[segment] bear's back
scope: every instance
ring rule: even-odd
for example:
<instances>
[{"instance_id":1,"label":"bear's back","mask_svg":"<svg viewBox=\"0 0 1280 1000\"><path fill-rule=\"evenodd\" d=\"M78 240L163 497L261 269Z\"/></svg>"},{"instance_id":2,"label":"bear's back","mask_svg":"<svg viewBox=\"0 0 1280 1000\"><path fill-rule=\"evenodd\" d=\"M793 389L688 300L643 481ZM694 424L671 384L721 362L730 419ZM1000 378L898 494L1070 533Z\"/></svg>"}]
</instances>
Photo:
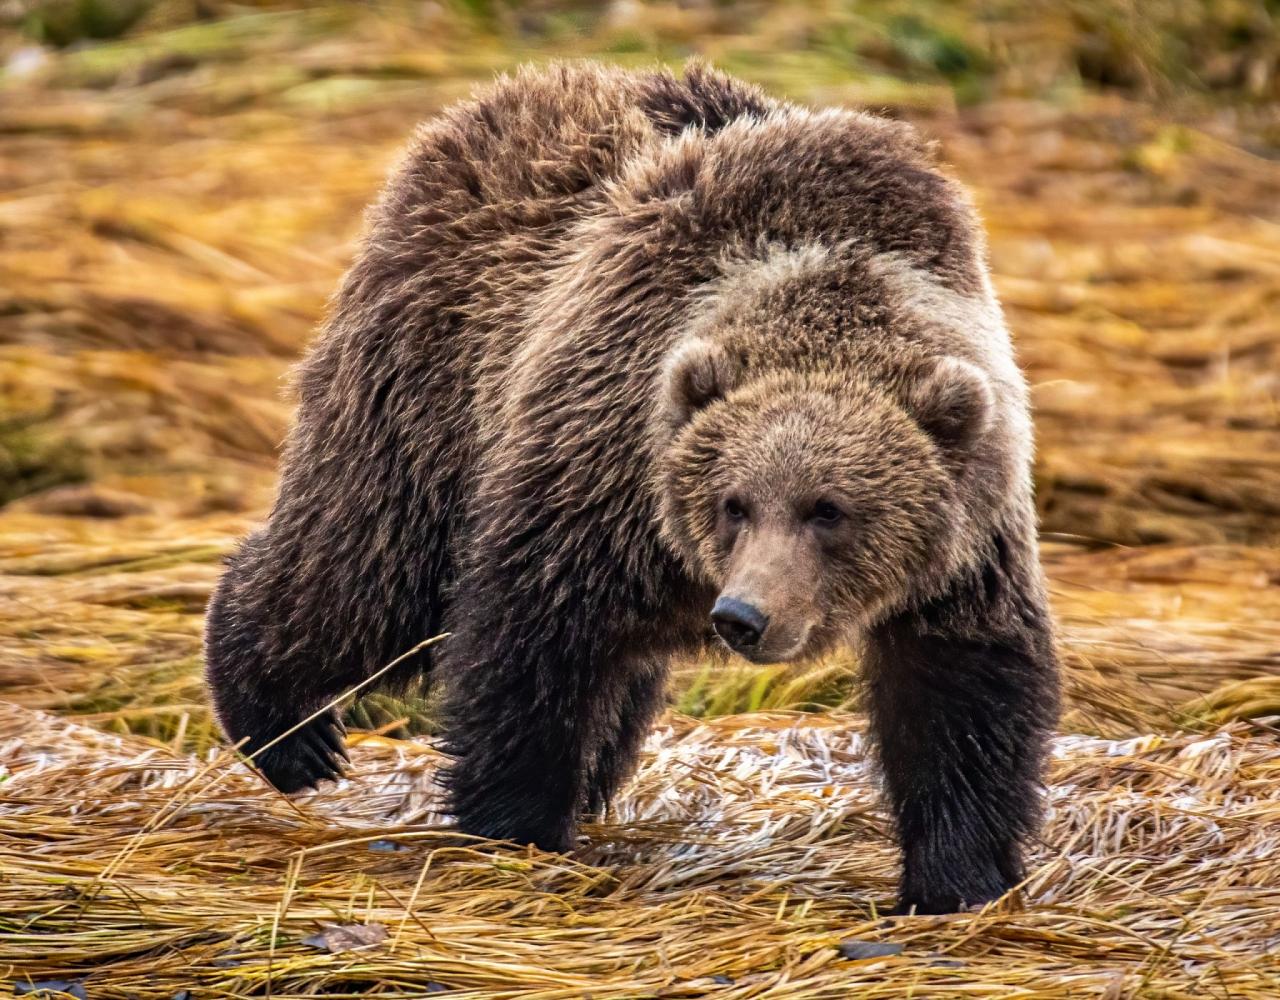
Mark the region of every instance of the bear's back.
<instances>
[{"instance_id":1,"label":"bear's back","mask_svg":"<svg viewBox=\"0 0 1280 1000\"><path fill-rule=\"evenodd\" d=\"M376 257L391 253L399 264L436 265L455 263L466 272L516 252L515 241L530 256L546 250L557 234L597 203L602 186L618 177L630 162L663 138L693 128L710 135L743 116L765 116L774 105L754 88L695 63L679 78L665 71L633 72L592 64L555 64L549 67L521 69L514 77L501 79L475 100L456 105L421 126L373 213L368 253ZM433 268L432 282L437 285L449 275ZM463 280L457 292L476 287L473 280Z\"/></svg>"},{"instance_id":2,"label":"bear's back","mask_svg":"<svg viewBox=\"0 0 1280 1000\"><path fill-rule=\"evenodd\" d=\"M767 115L776 105L755 88L696 63L678 77L665 70L637 72L585 63L521 69L515 76L499 80L473 100L453 106L421 125L369 214L362 250L344 279L325 329L298 375L301 397L356 399L392 351L403 362L475 376L491 351L518 331L520 309L566 246L564 238L571 225L599 206L604 187L623 173L628 164L665 139L691 128L711 134L742 117Z\"/></svg>"}]
</instances>

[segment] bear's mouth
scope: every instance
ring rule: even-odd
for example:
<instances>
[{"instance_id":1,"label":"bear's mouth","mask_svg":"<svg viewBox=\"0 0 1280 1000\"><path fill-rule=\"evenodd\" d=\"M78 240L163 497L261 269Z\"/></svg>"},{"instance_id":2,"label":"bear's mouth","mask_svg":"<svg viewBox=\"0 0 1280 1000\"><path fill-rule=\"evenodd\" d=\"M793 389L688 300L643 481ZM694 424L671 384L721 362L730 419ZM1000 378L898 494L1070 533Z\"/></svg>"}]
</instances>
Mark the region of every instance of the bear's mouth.
<instances>
[{"instance_id":1,"label":"bear's mouth","mask_svg":"<svg viewBox=\"0 0 1280 1000\"><path fill-rule=\"evenodd\" d=\"M784 636L773 637L766 634L765 641L755 646L735 648L721 639L721 644L732 653L756 665L766 665L787 663L804 658L813 629L811 624L805 624L796 637L787 643Z\"/></svg>"}]
</instances>

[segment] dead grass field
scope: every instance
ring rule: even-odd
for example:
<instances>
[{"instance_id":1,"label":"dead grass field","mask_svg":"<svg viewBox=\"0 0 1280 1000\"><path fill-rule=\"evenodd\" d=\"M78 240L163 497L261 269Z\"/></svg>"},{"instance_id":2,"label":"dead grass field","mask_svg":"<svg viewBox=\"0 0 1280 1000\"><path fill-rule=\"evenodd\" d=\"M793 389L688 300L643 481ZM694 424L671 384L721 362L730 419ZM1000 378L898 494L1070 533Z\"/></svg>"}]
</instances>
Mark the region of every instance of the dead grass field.
<instances>
[{"instance_id":1,"label":"dead grass field","mask_svg":"<svg viewBox=\"0 0 1280 1000\"><path fill-rule=\"evenodd\" d=\"M696 4L593 35L525 40L441 14L407 21L353 8L270 9L58 54L0 79L0 981L79 980L94 999L336 995L503 997L1280 997L1280 749L1280 167L1274 105L1166 101L1142 88L992 94L958 105L959 85L838 66L830 55L793 52L804 18L766 17L741 30ZM868 103L915 120L976 194L990 228L993 269L1033 385L1039 438L1038 487L1069 696L1055 758L1049 820L1027 885L981 915L886 920L895 860L863 756L852 663L772 670L690 664L677 671L675 705L614 817L571 860L464 842L437 827L429 741L391 738L430 730L430 703L369 698L354 718L380 734L355 736L356 776L328 795L287 802L217 751L199 679L201 614L223 556L270 502L275 450L290 417L285 379L353 250L362 212L413 123L520 58L589 53L630 62L679 57L696 37L698 50L792 98L813 103ZM361 925L371 945L351 952L322 924Z\"/></svg>"}]
</instances>

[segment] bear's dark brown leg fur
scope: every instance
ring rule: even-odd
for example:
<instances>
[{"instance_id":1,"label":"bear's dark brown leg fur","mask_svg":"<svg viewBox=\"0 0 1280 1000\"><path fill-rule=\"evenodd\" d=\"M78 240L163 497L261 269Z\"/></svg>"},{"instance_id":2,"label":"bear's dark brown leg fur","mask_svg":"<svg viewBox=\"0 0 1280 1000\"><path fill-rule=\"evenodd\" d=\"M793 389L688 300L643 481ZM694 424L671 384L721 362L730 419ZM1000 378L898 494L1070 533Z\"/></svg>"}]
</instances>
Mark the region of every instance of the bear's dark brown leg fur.
<instances>
[{"instance_id":1,"label":"bear's dark brown leg fur","mask_svg":"<svg viewBox=\"0 0 1280 1000\"><path fill-rule=\"evenodd\" d=\"M993 541L987 563L980 571L955 582L947 593L920 608L896 616L871 632L865 653L872 724L904 857L899 912L943 913L997 898L1023 878L1021 849L1036 829L1040 810L1040 784L1048 734L1057 712L1056 663L1049 620L1038 578L1033 540L1013 543L999 537Z\"/></svg>"},{"instance_id":2,"label":"bear's dark brown leg fur","mask_svg":"<svg viewBox=\"0 0 1280 1000\"><path fill-rule=\"evenodd\" d=\"M635 664L617 699L615 717L608 722L600 736L600 742L590 761L585 786L586 793L583 810L586 815L599 818L604 816L616 792L632 773L645 738L664 704L667 669L666 658L655 657L651 662Z\"/></svg>"},{"instance_id":3,"label":"bear's dark brown leg fur","mask_svg":"<svg viewBox=\"0 0 1280 1000\"><path fill-rule=\"evenodd\" d=\"M662 680L649 665L603 661L583 662L567 654L551 665L536 658L501 657L491 661L473 660L451 699L445 746L455 759L444 780L461 830L471 834L532 844L549 851L569 851L580 814L600 814L634 764L641 741L661 701ZM468 650L475 656L488 641L454 635L462 641L449 650L451 656Z\"/></svg>"},{"instance_id":4,"label":"bear's dark brown leg fur","mask_svg":"<svg viewBox=\"0 0 1280 1000\"><path fill-rule=\"evenodd\" d=\"M659 703L665 660L688 638L689 608L695 604L685 577L657 539L651 511L639 503L620 503L617 498L642 496L638 469L616 450L626 448L626 437L617 426L637 417L604 397L532 391L512 408L510 425L494 444L471 507L486 514L475 521L460 556L460 572L446 623L450 636L440 647L441 677L446 685L444 747L455 759L444 778L452 810L463 832L563 851L570 848L577 819L586 810L597 811L628 769ZM608 447L559 461L567 400L581 398L572 418L588 409ZM549 370L592 378L594 371L586 364L561 364L552 356Z\"/></svg>"},{"instance_id":5,"label":"bear's dark brown leg fur","mask_svg":"<svg viewBox=\"0 0 1280 1000\"><path fill-rule=\"evenodd\" d=\"M477 567L462 581L450 637L443 649L447 682L444 747L455 759L444 778L452 811L464 833L533 844L548 851L569 851L580 814L600 811L633 765L642 739L661 702L663 671L657 657L635 653L613 624L633 614L625 589L615 590L603 579L599 590L583 593L576 569L555 588L565 603L548 598L514 600L522 579L535 574L516 571L500 557ZM529 616L528 608L559 607L563 614Z\"/></svg>"},{"instance_id":6,"label":"bear's dark brown leg fur","mask_svg":"<svg viewBox=\"0 0 1280 1000\"><path fill-rule=\"evenodd\" d=\"M316 784L319 780L338 777L346 757L341 723L335 711L328 711L287 737L285 733L326 703L324 688L313 689L311 682L320 671L299 671L285 682L285 690L271 690L282 683L272 669L268 652L270 640L256 619L255 609L244 606L246 584L243 564L237 560L232 563L213 596L208 610L206 629L211 693L217 714L228 737L244 755L248 755L273 786L288 794Z\"/></svg>"},{"instance_id":7,"label":"bear's dark brown leg fur","mask_svg":"<svg viewBox=\"0 0 1280 1000\"><path fill-rule=\"evenodd\" d=\"M347 759L339 709L328 709L290 735L284 735L309 716L368 677L393 648L412 648L417 636L432 628L429 622L411 632L403 627L384 635L360 630L358 621L334 617L317 621L317 630L324 627L346 634L345 642L366 656L342 655L344 641L333 635L299 636L291 646L281 641L290 591L264 589L270 578L242 563L243 551L226 572L209 605L206 629L208 673L215 710L227 736L276 788L288 794L315 785L322 780L340 777ZM383 686L398 686L426 668L423 653L405 661L392 675L381 678Z\"/></svg>"},{"instance_id":8,"label":"bear's dark brown leg fur","mask_svg":"<svg viewBox=\"0 0 1280 1000\"><path fill-rule=\"evenodd\" d=\"M206 673L216 714L230 742L239 744L271 784L287 794L340 775L345 762L340 715L331 709L266 750L269 744L331 701L365 681L416 644L440 632L441 592L448 575L449 504L435 499L449 485L418 488L405 464L370 461L368 442L343 443L338 433L307 432L315 421L314 405L305 402L272 519L232 556L210 602L206 623ZM398 687L428 669L426 650L402 662L378 680L379 687ZM327 446L344 458L322 462L309 453Z\"/></svg>"}]
</instances>

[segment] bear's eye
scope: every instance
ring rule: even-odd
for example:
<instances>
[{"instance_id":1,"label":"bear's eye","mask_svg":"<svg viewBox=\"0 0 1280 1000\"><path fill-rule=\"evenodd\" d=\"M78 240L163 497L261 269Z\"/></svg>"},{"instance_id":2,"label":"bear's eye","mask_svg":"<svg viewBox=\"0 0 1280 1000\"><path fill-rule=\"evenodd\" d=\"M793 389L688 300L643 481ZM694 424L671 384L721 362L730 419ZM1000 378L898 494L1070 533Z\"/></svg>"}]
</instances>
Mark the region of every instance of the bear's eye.
<instances>
[{"instance_id":1,"label":"bear's eye","mask_svg":"<svg viewBox=\"0 0 1280 1000\"><path fill-rule=\"evenodd\" d=\"M747 515L746 509L742 503L735 498L729 498L724 501L724 510L727 517L732 521L741 521L745 519Z\"/></svg>"},{"instance_id":2,"label":"bear's eye","mask_svg":"<svg viewBox=\"0 0 1280 1000\"><path fill-rule=\"evenodd\" d=\"M844 516L843 512L833 503L824 500L816 502L810 516L814 522L826 526L832 525L840 521Z\"/></svg>"}]
</instances>

